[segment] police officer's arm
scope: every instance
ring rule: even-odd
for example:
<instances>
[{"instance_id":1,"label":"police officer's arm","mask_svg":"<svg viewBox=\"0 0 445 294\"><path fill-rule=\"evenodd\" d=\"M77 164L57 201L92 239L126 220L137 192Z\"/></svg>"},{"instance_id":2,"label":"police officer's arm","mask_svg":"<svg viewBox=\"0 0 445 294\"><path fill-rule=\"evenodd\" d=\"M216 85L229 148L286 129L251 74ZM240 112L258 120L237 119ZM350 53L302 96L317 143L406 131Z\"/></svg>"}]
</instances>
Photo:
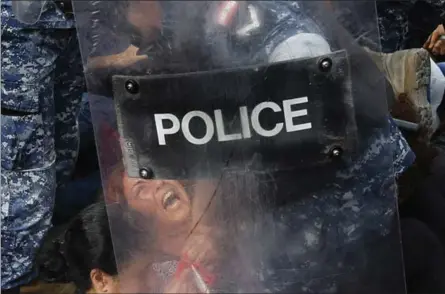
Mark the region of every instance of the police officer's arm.
<instances>
[{"instance_id":1,"label":"police officer's arm","mask_svg":"<svg viewBox=\"0 0 445 294\"><path fill-rule=\"evenodd\" d=\"M116 54L107 54L107 56L99 56L91 58L88 63L88 67L97 69L106 68L116 68L118 69L130 67L145 61L149 61L147 55L138 55L139 48L131 44L129 32L121 32L120 35L113 38L111 31L109 35L104 33L105 40L102 43L110 44L111 43L115 45L111 47L119 47L121 50L126 47L125 51L119 52L108 51ZM131 26L135 32L139 32L141 38L146 42L158 36L156 33L161 27L161 16L160 5L158 1L135 1L130 3L126 16L127 25ZM100 49L101 53L110 49Z\"/></svg>"},{"instance_id":2,"label":"police officer's arm","mask_svg":"<svg viewBox=\"0 0 445 294\"><path fill-rule=\"evenodd\" d=\"M139 49L131 44L126 50L120 53L115 54L106 56L99 56L90 58L88 61L87 67L92 69L117 68L122 68L129 67L140 62L147 61L148 59L147 55L136 55Z\"/></svg>"},{"instance_id":3,"label":"police officer's arm","mask_svg":"<svg viewBox=\"0 0 445 294\"><path fill-rule=\"evenodd\" d=\"M130 74L142 74L147 67L148 63L148 57L145 55L137 55L138 48L132 45L130 45L126 50L120 53L103 56L91 57L88 61L85 73L90 93L106 96L112 96L112 90L111 79L113 75L123 74L121 75Z\"/></svg>"},{"instance_id":4,"label":"police officer's arm","mask_svg":"<svg viewBox=\"0 0 445 294\"><path fill-rule=\"evenodd\" d=\"M269 62L277 62L300 58L305 58L318 56L327 54L331 52L330 46L326 40L321 36L317 34L309 33L301 33L294 35L279 44L275 48L272 52L269 57Z\"/></svg>"},{"instance_id":5,"label":"police officer's arm","mask_svg":"<svg viewBox=\"0 0 445 294\"><path fill-rule=\"evenodd\" d=\"M95 45L100 47L95 49L98 54L91 56L88 61L86 71L90 92L97 94L111 96L111 76L119 74L133 74L144 74L148 66L148 57L145 55L138 55L139 48L131 44L131 36L136 31L140 33L140 36L145 42L156 36L155 32L161 27L161 14L159 1L131 1L127 10L121 12L125 14L126 24L132 27L134 32L120 31L116 33L110 28L102 28L100 35L101 39Z\"/></svg>"}]
</instances>

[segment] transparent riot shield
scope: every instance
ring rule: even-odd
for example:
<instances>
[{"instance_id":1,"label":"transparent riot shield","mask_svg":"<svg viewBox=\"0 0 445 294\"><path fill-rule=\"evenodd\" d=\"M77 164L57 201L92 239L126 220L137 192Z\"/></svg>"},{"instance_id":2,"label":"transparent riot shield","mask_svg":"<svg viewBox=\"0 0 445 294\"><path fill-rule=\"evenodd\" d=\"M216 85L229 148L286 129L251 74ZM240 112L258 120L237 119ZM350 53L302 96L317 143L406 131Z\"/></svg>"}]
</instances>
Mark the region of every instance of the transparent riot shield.
<instances>
[{"instance_id":1,"label":"transparent riot shield","mask_svg":"<svg viewBox=\"0 0 445 294\"><path fill-rule=\"evenodd\" d=\"M28 24L35 24L39 20L44 8L45 4L48 1L42 0L12 0L12 10L17 19L21 22Z\"/></svg>"},{"instance_id":2,"label":"transparent riot shield","mask_svg":"<svg viewBox=\"0 0 445 294\"><path fill-rule=\"evenodd\" d=\"M124 213L117 217L109 214L121 293L355 293L405 293L404 273L398 220L396 175L402 172L409 157L409 151L389 115L383 76L374 65L363 48L379 51L379 39L374 1L195 1L79 1L74 3L88 86L103 179L104 195L107 203L118 203Z\"/></svg>"}]
</instances>

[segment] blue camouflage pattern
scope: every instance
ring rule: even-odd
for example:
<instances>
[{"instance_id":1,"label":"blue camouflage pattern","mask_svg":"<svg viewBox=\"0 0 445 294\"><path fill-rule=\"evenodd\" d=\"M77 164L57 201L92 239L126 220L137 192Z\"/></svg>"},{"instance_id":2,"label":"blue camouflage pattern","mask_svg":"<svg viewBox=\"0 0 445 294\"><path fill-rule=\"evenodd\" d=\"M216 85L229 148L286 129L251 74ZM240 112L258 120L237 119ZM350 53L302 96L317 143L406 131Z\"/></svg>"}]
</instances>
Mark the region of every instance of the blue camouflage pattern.
<instances>
[{"instance_id":1,"label":"blue camouflage pattern","mask_svg":"<svg viewBox=\"0 0 445 294\"><path fill-rule=\"evenodd\" d=\"M32 25L26 25L17 21L12 13L10 1L2 1L1 6L2 93L1 138L2 142L1 173L2 196L1 201L1 243L2 247L1 284L2 290L16 287L30 282L36 275L33 265L34 256L50 226L56 190L62 187L71 176L77 158L78 140L77 118L82 93L85 87L82 68L73 15L66 15L52 2L47 3L39 22Z\"/></svg>"},{"instance_id":2,"label":"blue camouflage pattern","mask_svg":"<svg viewBox=\"0 0 445 294\"><path fill-rule=\"evenodd\" d=\"M409 30L409 22L408 15L414 4L418 1L422 1L430 5L438 12L438 15L444 15L445 11L445 0L409 0L407 1L378 1L377 3L378 21L381 39L382 48L384 52L389 53L400 50L409 49L406 43ZM433 32L427 32L428 34Z\"/></svg>"},{"instance_id":3,"label":"blue camouflage pattern","mask_svg":"<svg viewBox=\"0 0 445 294\"><path fill-rule=\"evenodd\" d=\"M257 276L263 282L262 289L272 293L282 292L297 293L341 293L338 276L354 272L356 279L366 268L370 258L365 251L366 244L365 237L376 236L376 239L388 237L399 241L398 231L394 232L391 227L397 220L397 192L396 177L404 172L415 160L414 154L392 119L388 116L388 128L377 129L361 137L359 157L348 166L337 171L335 179L332 183L319 183L320 187L326 185L325 189L321 189L310 195L296 197L298 201L274 211L273 224L260 224L261 232L239 241L236 248L243 248L246 256L255 254L251 244L260 244L266 250L261 257L267 256L274 260L258 260ZM298 2L292 1L281 1L269 2L252 1L251 4L261 8L268 15L268 30L261 32L260 43L250 44L256 59L245 59L255 63L264 59L282 42L299 33L314 33L323 35L318 26L303 13ZM352 264L345 264L352 252L354 257ZM396 259L401 251L390 252ZM84 47L89 47L91 40L85 40ZM273 240L274 246L267 247L269 240ZM106 155L104 150L99 150L99 154ZM108 39L110 43L121 41ZM403 275L400 269L394 273ZM103 55L111 54L104 49ZM120 44L124 48L130 44ZM103 32L108 32L107 28L103 28ZM94 107L93 112L100 109ZM264 217L266 222L271 219ZM116 115L111 111L110 116ZM98 29L97 34L102 34ZM242 289L236 288L241 293ZM297 184L297 180L291 184Z\"/></svg>"},{"instance_id":4,"label":"blue camouflage pattern","mask_svg":"<svg viewBox=\"0 0 445 294\"><path fill-rule=\"evenodd\" d=\"M383 52L388 53L394 52L399 50L406 49L405 42L408 32L408 11L412 4L410 1L386 1L377 4L378 14L379 28L381 35L381 40Z\"/></svg>"},{"instance_id":5,"label":"blue camouflage pattern","mask_svg":"<svg viewBox=\"0 0 445 294\"><path fill-rule=\"evenodd\" d=\"M393 120L388 116L388 127L370 132L366 137L361 137L359 156L350 165L336 173L336 180L313 194L277 210L275 214L273 236L262 235L263 240L274 239L276 244L280 244L279 251L271 254L273 261L265 265L260 275L265 278L265 286L272 294L281 291L290 291L300 293L341 293L339 274L363 273L368 266L369 252L365 251L364 239L372 235L377 239L399 240L398 231L392 227L397 220L397 189L396 178L414 163L415 155ZM287 2L279 1L274 3L266 2L258 2L254 4L269 12L268 21L274 20L275 25L266 35L258 51L268 54L282 42L291 37L300 33L313 33L323 35L318 26L306 15L301 11L303 7L296 2ZM400 251L389 252L388 258L401 266ZM396 278L403 278L402 268L393 271L395 281L403 283ZM354 261L348 265L346 261L351 252L356 252ZM321 188L325 183L320 183Z\"/></svg>"},{"instance_id":6,"label":"blue camouflage pattern","mask_svg":"<svg viewBox=\"0 0 445 294\"><path fill-rule=\"evenodd\" d=\"M277 244L281 244L272 261L261 271L266 278L267 289L272 293L280 291L299 293L342 293L341 286L353 279L363 278L374 258L381 261L382 256L375 256L365 247L372 246L366 243L370 236L381 242L398 241L400 237L393 227L397 222L397 186L395 178L414 162L415 156L395 125L391 122L390 133L376 132L364 141L361 155L358 160L346 168L337 172L336 180L323 189L301 199L276 211L273 235ZM399 249L383 253L387 256L383 259L397 269L388 274L397 286L403 281L400 241ZM377 291L383 287L374 281ZM355 293L363 293L360 288ZM263 235L266 240L271 237Z\"/></svg>"}]
</instances>

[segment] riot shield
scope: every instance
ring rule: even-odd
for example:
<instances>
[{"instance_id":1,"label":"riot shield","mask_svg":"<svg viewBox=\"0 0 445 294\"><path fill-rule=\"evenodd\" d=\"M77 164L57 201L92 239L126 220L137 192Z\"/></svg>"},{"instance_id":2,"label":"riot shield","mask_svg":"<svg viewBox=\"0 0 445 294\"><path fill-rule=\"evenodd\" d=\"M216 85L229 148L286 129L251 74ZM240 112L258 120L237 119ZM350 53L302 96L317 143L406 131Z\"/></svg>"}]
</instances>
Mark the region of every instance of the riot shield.
<instances>
[{"instance_id":1,"label":"riot shield","mask_svg":"<svg viewBox=\"0 0 445 294\"><path fill-rule=\"evenodd\" d=\"M300 1L79 1L74 5L87 79L103 182L105 199L110 203L118 203L124 213L119 217L109 217L122 293L244 293L406 293L398 218L396 172L401 172L408 153L389 115L383 76L368 57L363 47L380 50L374 1Z\"/></svg>"},{"instance_id":2,"label":"riot shield","mask_svg":"<svg viewBox=\"0 0 445 294\"><path fill-rule=\"evenodd\" d=\"M12 10L17 19L21 22L27 24L35 24L39 20L44 8L46 1L44 0L12 0Z\"/></svg>"}]
</instances>

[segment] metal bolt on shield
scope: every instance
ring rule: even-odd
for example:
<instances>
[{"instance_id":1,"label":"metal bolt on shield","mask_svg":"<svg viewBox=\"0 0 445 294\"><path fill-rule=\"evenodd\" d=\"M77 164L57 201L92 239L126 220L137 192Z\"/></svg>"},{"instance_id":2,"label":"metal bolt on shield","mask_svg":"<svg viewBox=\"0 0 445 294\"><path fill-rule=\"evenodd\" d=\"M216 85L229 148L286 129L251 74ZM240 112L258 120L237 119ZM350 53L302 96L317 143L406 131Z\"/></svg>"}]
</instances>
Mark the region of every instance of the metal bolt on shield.
<instances>
[{"instance_id":1,"label":"metal bolt on shield","mask_svg":"<svg viewBox=\"0 0 445 294\"><path fill-rule=\"evenodd\" d=\"M329 58L325 58L320 61L319 66L321 71L326 72L330 70L332 66L332 60Z\"/></svg>"},{"instance_id":2,"label":"metal bolt on shield","mask_svg":"<svg viewBox=\"0 0 445 294\"><path fill-rule=\"evenodd\" d=\"M343 154L343 150L341 148L337 147L333 148L331 151L331 155L333 158L337 158L341 156Z\"/></svg>"},{"instance_id":3,"label":"metal bolt on shield","mask_svg":"<svg viewBox=\"0 0 445 294\"><path fill-rule=\"evenodd\" d=\"M154 176L154 174L152 170L151 169L147 169L143 168L141 170L140 168L139 174L141 178L146 179L152 179Z\"/></svg>"},{"instance_id":4,"label":"metal bolt on shield","mask_svg":"<svg viewBox=\"0 0 445 294\"><path fill-rule=\"evenodd\" d=\"M137 82L133 80L128 80L127 82L126 80L125 87L126 89L129 93L134 94L138 93L139 89L139 86Z\"/></svg>"}]
</instances>

